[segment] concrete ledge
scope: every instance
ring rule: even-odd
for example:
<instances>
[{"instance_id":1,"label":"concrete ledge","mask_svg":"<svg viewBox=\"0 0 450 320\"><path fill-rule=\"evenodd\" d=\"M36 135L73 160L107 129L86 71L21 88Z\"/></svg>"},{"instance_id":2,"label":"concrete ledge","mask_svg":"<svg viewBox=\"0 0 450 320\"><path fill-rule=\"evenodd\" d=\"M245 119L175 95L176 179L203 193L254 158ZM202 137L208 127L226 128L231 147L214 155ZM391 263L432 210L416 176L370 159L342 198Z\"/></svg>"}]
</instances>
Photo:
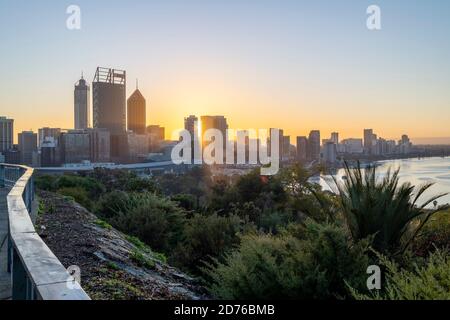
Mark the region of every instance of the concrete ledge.
<instances>
[{"instance_id":1,"label":"concrete ledge","mask_svg":"<svg viewBox=\"0 0 450 320\"><path fill-rule=\"evenodd\" d=\"M15 295L14 288L20 288L17 290L27 290L26 293L22 291L16 296L34 299L51 300L91 300L85 292L65 268L36 232L32 220L31 213L27 208L27 203L30 210L35 204L33 200L34 194L32 181L33 169L23 166L7 165L1 164L0 167L4 170L10 169L17 170L21 170L22 174L15 183L7 197L7 202L9 226L9 235L14 256L12 267L12 276L13 298Z\"/></svg>"}]
</instances>

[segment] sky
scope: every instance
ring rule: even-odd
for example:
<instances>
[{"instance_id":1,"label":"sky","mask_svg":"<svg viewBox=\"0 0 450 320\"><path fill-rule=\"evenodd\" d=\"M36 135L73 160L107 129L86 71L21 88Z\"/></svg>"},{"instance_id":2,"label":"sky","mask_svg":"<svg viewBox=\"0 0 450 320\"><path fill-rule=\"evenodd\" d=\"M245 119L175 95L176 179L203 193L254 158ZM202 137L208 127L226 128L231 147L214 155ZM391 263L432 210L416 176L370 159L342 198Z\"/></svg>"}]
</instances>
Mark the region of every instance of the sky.
<instances>
[{"instance_id":1,"label":"sky","mask_svg":"<svg viewBox=\"0 0 450 320\"><path fill-rule=\"evenodd\" d=\"M126 0L0 0L0 115L15 119L15 132L47 126L73 128L73 89L82 72L87 80L92 81L97 66L126 69L128 78L127 97L135 90L135 79L139 79L139 88L147 100L147 124L159 124L166 127L166 136L170 138L171 132L183 127L183 118L189 115L226 115L231 128L240 129L280 127L293 139L298 135L307 135L311 129L320 129L324 139L333 131L338 131L341 138L362 137L363 128L372 128L379 136L398 139L403 132L414 138L426 138L427 142L450 142L450 92L450 1L388 0L319 0L311 1L293 0ZM371 31L366 28L367 7L374 4L381 8L381 30ZM74 4L81 8L81 30L71 30L66 27L67 7Z\"/></svg>"}]
</instances>

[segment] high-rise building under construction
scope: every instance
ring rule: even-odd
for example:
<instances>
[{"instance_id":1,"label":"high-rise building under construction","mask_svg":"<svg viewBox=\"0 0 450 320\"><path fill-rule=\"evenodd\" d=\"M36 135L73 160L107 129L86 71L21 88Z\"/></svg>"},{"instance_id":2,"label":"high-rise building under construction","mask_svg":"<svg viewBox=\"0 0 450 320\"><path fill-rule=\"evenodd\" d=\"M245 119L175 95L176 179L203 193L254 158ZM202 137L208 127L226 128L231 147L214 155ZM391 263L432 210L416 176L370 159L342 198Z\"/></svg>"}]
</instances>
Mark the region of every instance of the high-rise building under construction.
<instances>
[{"instance_id":1,"label":"high-rise building under construction","mask_svg":"<svg viewBox=\"0 0 450 320\"><path fill-rule=\"evenodd\" d=\"M126 71L108 68L98 67L92 84L93 94L93 122L94 128L102 129L106 129L110 132L111 154L112 161L120 161L125 158L127 153L126 120Z\"/></svg>"}]
</instances>

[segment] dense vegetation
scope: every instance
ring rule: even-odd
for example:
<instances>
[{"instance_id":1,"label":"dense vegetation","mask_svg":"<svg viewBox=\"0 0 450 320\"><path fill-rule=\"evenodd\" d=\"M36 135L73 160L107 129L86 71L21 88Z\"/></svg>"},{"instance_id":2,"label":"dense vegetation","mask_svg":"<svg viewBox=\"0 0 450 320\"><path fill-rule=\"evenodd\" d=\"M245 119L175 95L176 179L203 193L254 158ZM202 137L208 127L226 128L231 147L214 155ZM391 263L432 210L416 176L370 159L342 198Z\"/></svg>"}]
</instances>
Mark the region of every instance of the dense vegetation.
<instances>
[{"instance_id":1,"label":"dense vegetation","mask_svg":"<svg viewBox=\"0 0 450 320\"><path fill-rule=\"evenodd\" d=\"M94 212L97 216L119 230L142 241L167 257L169 263L203 279L205 285L215 297L223 299L261 299L282 298L291 299L314 298L359 299L448 298L443 291L449 292L449 269L450 217L445 208L427 209L425 205L417 206L417 201L431 185L416 187L398 182L398 170L381 180L376 178L376 169L346 168L347 178L343 183L337 182L337 194L325 192L308 180L316 170L307 170L299 164L284 169L276 176L262 178L256 170L241 176L213 176L206 167L197 167L182 175L168 174L147 178L141 178L132 173L119 170L98 170L87 174L56 176L40 176L35 180L39 188L60 193L73 199ZM383 269L383 285L381 290L372 293L366 288L367 266L377 264ZM442 195L438 195L424 202L430 204Z\"/></svg>"}]
</instances>

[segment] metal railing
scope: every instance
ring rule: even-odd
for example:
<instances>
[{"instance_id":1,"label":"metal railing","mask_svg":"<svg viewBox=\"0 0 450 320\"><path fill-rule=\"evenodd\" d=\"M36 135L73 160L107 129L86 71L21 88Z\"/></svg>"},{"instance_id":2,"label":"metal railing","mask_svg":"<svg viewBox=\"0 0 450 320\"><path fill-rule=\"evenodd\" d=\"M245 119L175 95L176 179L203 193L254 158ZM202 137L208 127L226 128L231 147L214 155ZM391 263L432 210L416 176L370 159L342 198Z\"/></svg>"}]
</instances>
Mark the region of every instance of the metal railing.
<instances>
[{"instance_id":1,"label":"metal railing","mask_svg":"<svg viewBox=\"0 0 450 320\"><path fill-rule=\"evenodd\" d=\"M8 230L8 271L11 275L12 300L89 300L89 297L74 278L68 272L36 232L33 222L34 205L35 201L33 178L33 169L23 166L0 164L0 186L10 189L7 199L7 211L9 223Z\"/></svg>"}]
</instances>

